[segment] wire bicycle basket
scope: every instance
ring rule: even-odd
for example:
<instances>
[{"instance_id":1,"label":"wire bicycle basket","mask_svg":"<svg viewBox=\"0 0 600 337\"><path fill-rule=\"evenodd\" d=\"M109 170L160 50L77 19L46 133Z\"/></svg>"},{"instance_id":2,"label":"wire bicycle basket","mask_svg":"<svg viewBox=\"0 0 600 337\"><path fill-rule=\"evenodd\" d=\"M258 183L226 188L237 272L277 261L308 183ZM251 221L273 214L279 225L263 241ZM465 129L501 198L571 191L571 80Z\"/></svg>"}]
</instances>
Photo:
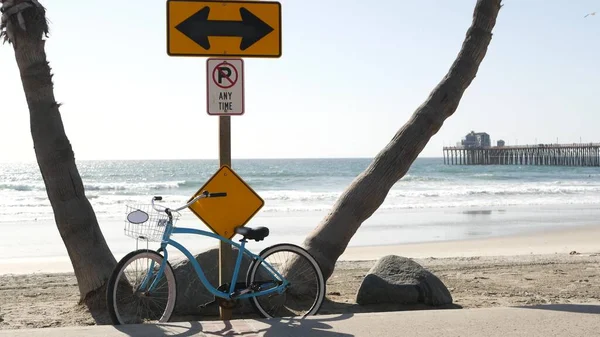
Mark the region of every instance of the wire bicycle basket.
<instances>
[{"instance_id":1,"label":"wire bicycle basket","mask_svg":"<svg viewBox=\"0 0 600 337\"><path fill-rule=\"evenodd\" d=\"M124 229L124 233L125 235L133 238L156 242L161 242L169 219L167 213L157 211L149 204L143 204L141 205L126 205L126 217ZM172 224L174 225L179 218L180 214L177 212L172 212Z\"/></svg>"}]
</instances>

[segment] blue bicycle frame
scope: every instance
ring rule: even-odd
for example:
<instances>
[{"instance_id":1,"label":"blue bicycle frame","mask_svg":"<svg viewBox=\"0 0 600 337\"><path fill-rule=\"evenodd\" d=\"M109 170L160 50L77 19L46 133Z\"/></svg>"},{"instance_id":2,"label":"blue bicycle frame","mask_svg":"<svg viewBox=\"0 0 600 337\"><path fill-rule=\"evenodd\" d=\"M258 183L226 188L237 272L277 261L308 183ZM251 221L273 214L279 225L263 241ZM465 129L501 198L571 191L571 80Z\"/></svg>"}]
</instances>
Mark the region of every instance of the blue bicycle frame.
<instances>
[{"instance_id":1,"label":"blue bicycle frame","mask_svg":"<svg viewBox=\"0 0 600 337\"><path fill-rule=\"evenodd\" d=\"M168 259L168 255L167 246L170 245L176 248L184 254L190 261L197 275L205 287L215 296L227 299L240 299L261 296L275 292L282 293L289 283L285 278L281 275L267 262L261 257L249 251L244 247L247 242L245 238L240 240L241 244L236 243L217 234L202 230L190 228L176 227L172 226L172 221L169 220L166 224L166 228L161 241L161 249L164 253L163 259L155 278L151 284L147 291L152 291L163 273ZM214 287L207 279L201 267L192 254L181 244L170 238L171 234L187 234L200 235L215 238L232 245L238 248L238 253L228 293ZM256 292L250 292L233 297L242 260L242 254L246 254L252 258L259 261L268 267L266 269L272 278L274 284L280 283L274 280L276 276L281 280L281 284L269 289ZM151 271L154 266L154 261L152 261L151 267L139 288L145 288L150 276Z\"/></svg>"}]
</instances>

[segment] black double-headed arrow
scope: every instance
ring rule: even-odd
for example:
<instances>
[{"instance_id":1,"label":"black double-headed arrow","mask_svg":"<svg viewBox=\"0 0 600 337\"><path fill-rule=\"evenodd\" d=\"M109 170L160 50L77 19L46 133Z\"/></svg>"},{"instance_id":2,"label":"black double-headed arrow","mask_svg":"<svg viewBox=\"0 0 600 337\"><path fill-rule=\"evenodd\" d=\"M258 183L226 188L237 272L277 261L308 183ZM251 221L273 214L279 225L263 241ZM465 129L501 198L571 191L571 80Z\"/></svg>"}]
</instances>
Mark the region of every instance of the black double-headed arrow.
<instances>
[{"instance_id":1,"label":"black double-headed arrow","mask_svg":"<svg viewBox=\"0 0 600 337\"><path fill-rule=\"evenodd\" d=\"M208 20L210 9L208 6L203 8L176 26L175 28L202 47L208 51L210 48L209 36L218 37L241 37L240 49L245 50L274 30L274 29L244 7L240 7L241 21Z\"/></svg>"}]
</instances>

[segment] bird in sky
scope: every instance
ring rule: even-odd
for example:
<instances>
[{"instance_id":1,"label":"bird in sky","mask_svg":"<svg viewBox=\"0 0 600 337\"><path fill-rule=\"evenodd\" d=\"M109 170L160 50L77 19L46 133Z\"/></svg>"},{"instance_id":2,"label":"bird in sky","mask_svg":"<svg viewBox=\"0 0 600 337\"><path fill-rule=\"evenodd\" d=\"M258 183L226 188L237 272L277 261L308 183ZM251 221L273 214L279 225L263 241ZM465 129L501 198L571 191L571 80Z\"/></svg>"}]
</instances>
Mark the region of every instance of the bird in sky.
<instances>
[{"instance_id":1,"label":"bird in sky","mask_svg":"<svg viewBox=\"0 0 600 337\"><path fill-rule=\"evenodd\" d=\"M592 12L587 14L583 17L585 18L591 15L593 16L596 15L596 12Z\"/></svg>"}]
</instances>

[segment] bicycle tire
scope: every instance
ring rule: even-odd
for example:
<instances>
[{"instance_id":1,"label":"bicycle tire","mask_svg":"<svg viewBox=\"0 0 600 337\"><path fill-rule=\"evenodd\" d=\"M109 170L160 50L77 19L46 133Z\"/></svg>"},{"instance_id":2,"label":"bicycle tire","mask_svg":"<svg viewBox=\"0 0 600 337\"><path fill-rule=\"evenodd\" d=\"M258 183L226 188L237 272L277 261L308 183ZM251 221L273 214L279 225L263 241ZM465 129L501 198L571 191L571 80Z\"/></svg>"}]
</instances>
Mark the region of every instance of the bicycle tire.
<instances>
[{"instance_id":1,"label":"bicycle tire","mask_svg":"<svg viewBox=\"0 0 600 337\"><path fill-rule=\"evenodd\" d=\"M116 298L117 294L117 281L120 277L127 266L136 260L142 258L148 258L154 261L159 265L164 259L162 255L152 250L140 249L129 253L120 260L114 269L107 283L106 299L109 314L113 325L128 324L121 317L118 311ZM160 323L168 322L173 312L177 294L176 289L177 285L172 266L168 260L162 276L166 277L168 289L168 300L164 311L158 321Z\"/></svg>"},{"instance_id":2,"label":"bicycle tire","mask_svg":"<svg viewBox=\"0 0 600 337\"><path fill-rule=\"evenodd\" d=\"M308 260L309 264L315 272L317 279L317 295L311 308L302 317L313 315L316 315L322 306L326 292L326 283L321 269L318 263L311 254L303 248L294 244L282 243L265 248L259 255L263 260L275 253L285 251L293 252L298 254ZM248 270L247 279L247 285L251 285L254 281L261 262L261 261L255 258ZM259 302L258 297L250 297L249 299L255 311L265 318L272 318L275 317L266 312Z\"/></svg>"}]
</instances>

